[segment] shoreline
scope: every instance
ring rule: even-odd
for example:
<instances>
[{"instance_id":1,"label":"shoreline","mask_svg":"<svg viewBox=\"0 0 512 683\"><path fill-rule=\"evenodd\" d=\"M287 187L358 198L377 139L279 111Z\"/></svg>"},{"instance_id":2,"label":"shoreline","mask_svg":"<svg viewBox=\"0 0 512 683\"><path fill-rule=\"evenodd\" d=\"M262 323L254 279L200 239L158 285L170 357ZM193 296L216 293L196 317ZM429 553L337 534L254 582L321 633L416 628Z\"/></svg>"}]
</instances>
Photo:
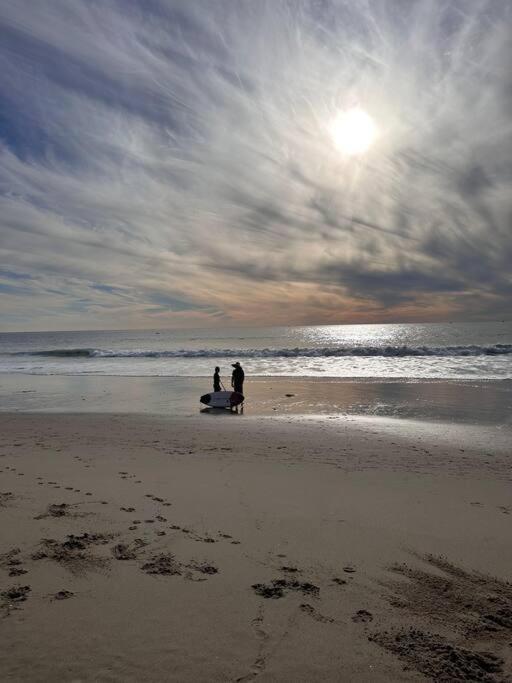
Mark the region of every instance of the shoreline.
<instances>
[{"instance_id":1,"label":"shoreline","mask_svg":"<svg viewBox=\"0 0 512 683\"><path fill-rule=\"evenodd\" d=\"M360 378L354 381L343 378L257 378L249 377L244 386L246 415L308 415L312 414L333 415L362 415L501 426L512 425L512 380L426 380L404 381L395 379L371 380ZM202 378L71 376L51 375L0 375L0 412L80 412L150 414L195 417L203 407L199 403L199 396L210 390L210 384Z\"/></svg>"},{"instance_id":2,"label":"shoreline","mask_svg":"<svg viewBox=\"0 0 512 683\"><path fill-rule=\"evenodd\" d=\"M389 376L368 376L306 375L271 375L255 374L250 376L248 381L254 382L269 381L281 381L340 382L385 383L389 382L408 383L460 383L477 382L481 383L492 382L512 382L512 377L441 377L437 378L427 377ZM5 377L9 378L20 377L71 377L75 378L84 377L132 379L188 380L211 380L211 375L170 375L126 374L80 373L31 373L19 371L21 372L0 372L0 378Z\"/></svg>"},{"instance_id":3,"label":"shoreline","mask_svg":"<svg viewBox=\"0 0 512 683\"><path fill-rule=\"evenodd\" d=\"M485 673L490 681L504 680L512 674L507 623L486 632L489 614L512 607L510 534L512 519L510 451L486 437L477 444L471 427L352 417L252 416L247 419L167 418L161 415L0 413L0 591L2 599L0 670L3 680L161 681L250 681L258 674L263 680L324 681L422 681L451 675L453 663L442 652L446 644L455 649L467 674L478 672L476 653L488 652L497 674ZM16 586L28 588L18 600L4 598ZM388 635L402 633L405 640L399 652ZM438 601L440 579L453 587Z\"/></svg>"}]
</instances>

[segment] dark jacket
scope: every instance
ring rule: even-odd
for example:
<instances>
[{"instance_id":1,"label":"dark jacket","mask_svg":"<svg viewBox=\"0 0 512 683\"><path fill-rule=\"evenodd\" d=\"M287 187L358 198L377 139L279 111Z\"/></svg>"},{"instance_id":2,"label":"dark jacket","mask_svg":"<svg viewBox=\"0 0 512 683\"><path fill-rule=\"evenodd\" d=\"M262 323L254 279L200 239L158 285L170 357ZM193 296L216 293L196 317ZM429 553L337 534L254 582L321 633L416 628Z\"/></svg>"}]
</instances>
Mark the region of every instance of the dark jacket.
<instances>
[{"instance_id":1,"label":"dark jacket","mask_svg":"<svg viewBox=\"0 0 512 683\"><path fill-rule=\"evenodd\" d=\"M234 368L232 375L232 385L234 390L241 393L242 391L244 379L244 372L241 366L239 366Z\"/></svg>"}]
</instances>

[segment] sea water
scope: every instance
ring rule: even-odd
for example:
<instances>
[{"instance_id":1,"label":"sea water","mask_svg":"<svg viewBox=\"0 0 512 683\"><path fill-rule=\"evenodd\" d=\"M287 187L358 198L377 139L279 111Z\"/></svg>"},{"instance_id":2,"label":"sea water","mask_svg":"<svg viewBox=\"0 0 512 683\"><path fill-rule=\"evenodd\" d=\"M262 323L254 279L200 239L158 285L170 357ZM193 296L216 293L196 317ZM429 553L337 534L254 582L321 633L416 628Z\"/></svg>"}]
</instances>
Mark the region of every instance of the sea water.
<instances>
[{"instance_id":1,"label":"sea water","mask_svg":"<svg viewBox=\"0 0 512 683\"><path fill-rule=\"evenodd\" d=\"M347 325L275 327L248 327L201 330L90 331L70 332L0 333L0 373L39 375L84 375L174 377L209 377L215 365L219 365L224 376L229 375L232 362L240 360L248 376L359 378L420 380L453 379L503 380L512 378L512 322L486 322L482 323Z\"/></svg>"}]
</instances>

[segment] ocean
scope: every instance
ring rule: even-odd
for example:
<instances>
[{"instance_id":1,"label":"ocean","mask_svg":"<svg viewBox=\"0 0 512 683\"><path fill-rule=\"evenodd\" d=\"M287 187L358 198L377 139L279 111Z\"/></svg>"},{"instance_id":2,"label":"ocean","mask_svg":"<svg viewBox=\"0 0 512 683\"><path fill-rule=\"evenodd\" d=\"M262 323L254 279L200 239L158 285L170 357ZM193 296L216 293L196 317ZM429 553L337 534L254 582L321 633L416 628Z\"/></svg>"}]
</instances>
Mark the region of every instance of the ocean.
<instances>
[{"instance_id":1,"label":"ocean","mask_svg":"<svg viewBox=\"0 0 512 683\"><path fill-rule=\"evenodd\" d=\"M179 330L13 333L0 334L0 411L142 413L187 416L196 415L201 408L199 397L210 390L214 366L219 365L224 386L229 387L232 362L239 359L246 372L244 415L288 416L293 415L350 415L508 426L512 423L512 324L500 323L363 325L237 328L206 330Z\"/></svg>"},{"instance_id":2,"label":"ocean","mask_svg":"<svg viewBox=\"0 0 512 683\"><path fill-rule=\"evenodd\" d=\"M512 379L512 322L507 322L478 323L354 325L232 328L201 330L170 330L10 333L0 333L0 373L38 375L84 375L174 377L209 377L218 364L224 377L228 376L233 362L238 359L243 365L247 375L255 377L294 377L438 379Z\"/></svg>"}]
</instances>

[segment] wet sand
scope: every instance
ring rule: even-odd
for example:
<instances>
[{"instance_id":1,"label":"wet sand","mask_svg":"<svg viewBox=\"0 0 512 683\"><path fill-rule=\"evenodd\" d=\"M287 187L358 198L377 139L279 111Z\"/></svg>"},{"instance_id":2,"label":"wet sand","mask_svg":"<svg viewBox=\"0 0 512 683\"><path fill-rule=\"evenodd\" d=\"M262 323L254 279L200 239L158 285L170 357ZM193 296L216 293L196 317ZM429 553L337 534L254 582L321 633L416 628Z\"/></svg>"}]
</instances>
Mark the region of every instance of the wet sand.
<instances>
[{"instance_id":1,"label":"wet sand","mask_svg":"<svg viewBox=\"0 0 512 683\"><path fill-rule=\"evenodd\" d=\"M245 417L227 416L166 419L160 416L73 414L4 414L0 414L0 679L4 681L317 681L512 680L512 597L512 518L510 433L504 429L354 417Z\"/></svg>"},{"instance_id":2,"label":"wet sand","mask_svg":"<svg viewBox=\"0 0 512 683\"><path fill-rule=\"evenodd\" d=\"M512 425L512 380L411 380L396 378L341 378L251 377L245 383L246 403L245 412L247 416L313 415L363 415L494 425ZM74 412L156 414L177 417L193 417L198 415L201 408L198 397L211 390L210 377L146 377L78 375L44 375L0 374L0 410L8 412Z\"/></svg>"}]
</instances>

